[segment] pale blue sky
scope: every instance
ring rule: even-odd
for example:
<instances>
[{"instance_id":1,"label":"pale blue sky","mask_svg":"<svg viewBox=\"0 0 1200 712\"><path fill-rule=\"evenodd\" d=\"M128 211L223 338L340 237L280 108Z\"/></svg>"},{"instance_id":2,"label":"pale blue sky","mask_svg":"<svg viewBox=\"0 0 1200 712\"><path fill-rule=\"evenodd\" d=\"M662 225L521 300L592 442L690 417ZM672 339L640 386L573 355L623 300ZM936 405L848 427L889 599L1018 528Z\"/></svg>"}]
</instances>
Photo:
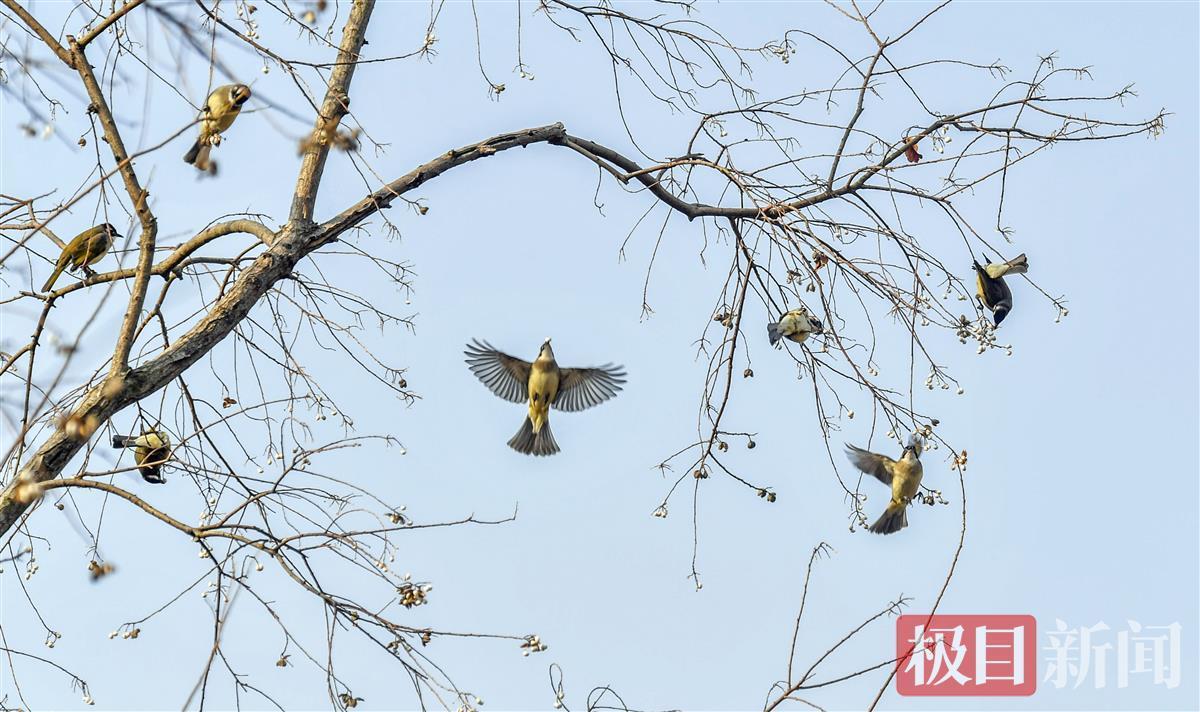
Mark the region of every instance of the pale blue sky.
<instances>
[{"instance_id":1,"label":"pale blue sky","mask_svg":"<svg viewBox=\"0 0 1200 712\"><path fill-rule=\"evenodd\" d=\"M363 449L327 462L421 520L520 515L507 526L411 532L396 567L435 583L430 605L405 615L415 624L474 631L540 634L551 649L524 659L513 642L439 641L428 651L462 686L482 696L491 710L549 709L548 665L562 665L572 710L595 684L610 684L635 708L757 709L784 667L809 550L823 539L837 552L816 566L797 654L801 668L898 594L914 597L909 612L928 611L954 550L959 528L957 482L939 451L926 461L926 483L950 495L952 506L914 510L909 530L888 538L846 531L847 504L824 456L807 382L763 338L749 342L756 376L735 390L728 423L758 431L758 448L731 456L741 469L780 492L772 506L725 477L705 482L699 506L701 593L688 580L692 534L687 496L675 499L665 521L650 516L669 486L653 466L692 438L705 366L692 356L725 274L725 245L709 246L710 268L699 263L700 225L674 218L667 228L649 290L654 317L640 320L642 285L654 228L636 233L621 263L617 250L650 199L602 185L603 216L592 205L597 170L569 151L540 145L460 168L419 190L429 215L391 210L403 238L362 237L357 244L414 266L413 302L342 258L317 257L326 276L416 319L416 332L370 336L423 398L409 408L332 358L322 376L365 433L393 433L409 450ZM1165 136L1058 147L1018 167L1009 186L1005 219L1040 284L1069 299L1070 317L1055 325L1053 308L1021 281L1014 285L1017 305L999 333L1016 351L1010 359L945 340L940 356L967 392L919 392L917 405L940 418L946 437L968 449L969 532L956 577L940 608L945 613L1032 613L1040 623L1183 625L1183 685L1172 692L1139 679L1126 690L1053 689L1045 682L1031 699L903 699L889 692L884 709L1195 709L1198 703L1197 370L1197 5L1193 3L996 3L953 5L921 32L901 59L942 56L1006 64L1025 77L1040 56L1057 50L1063 65L1091 64L1095 83L1080 83L1081 93L1103 93L1136 81L1139 94L1120 116L1132 121L1170 110ZM84 542L51 507L37 513L37 531L56 543L27 585L51 627L67 634L52 651L42 647L11 565L0 579L8 645L50 655L89 680L99 709L178 708L209 653L207 604L192 594L131 641L106 639L116 625L148 613L204 571L193 544L115 502L109 504L103 545L120 574L94 587L86 582ZM535 82L513 76L513 3L480 5L488 71L509 87L499 102L488 101L475 64L469 4L451 3L443 12L436 59L360 68L353 90L355 114L389 150L373 163L389 179L441 152L504 131L562 121L571 132L635 154L617 116L604 58L527 16L524 52ZM176 237L237 209L285 217L296 164L294 145L257 116L244 116L217 153L224 175L196 183L182 162L183 139L142 164L158 202L162 234ZM503 445L520 423L521 408L492 397L461 364L462 345L474 336L528 358L549 334L563 365L622 362L630 374L625 393L593 411L553 416L561 454L549 459L522 458ZM225 640L236 664L290 708L325 708L322 679L308 670L274 668L281 642L260 611L247 604L234 614ZM850 23L820 2L704 4L701 16L748 44L789 25L827 34L862 54L867 48ZM84 181L51 172L74 151L18 135L24 112L5 101L0 191L25 195ZM416 701L399 668L346 637L341 670L368 709L412 708ZM755 79L768 96L826 83L829 57L803 45L791 63L765 62ZM633 92L626 99L639 142L658 155L675 155L690 117L671 117ZM368 36L372 53L391 53L387 38L403 31L405 51L424 31L426 4L382 3ZM893 623L874 624L822 666L822 681L886 658L893 645ZM362 197L361 182L340 155L332 159L316 212L324 217ZM24 667L21 680L43 708L79 708L81 699L46 668ZM878 673L810 695L826 709L863 709L883 682ZM187 520L199 511L194 491L179 477L164 488L124 483ZM156 137L191 118L184 103L160 91L146 136ZM262 585L285 611L318 616L312 603L264 573ZM949 74L923 88L944 102L985 93ZM881 370L903 382L907 344L881 347ZM906 227L936 245L946 226L918 210ZM928 8L916 3L888 7L882 22L892 32ZM286 98L287 82L247 64L257 90ZM989 193L963 205L978 228L995 222ZM965 278L969 260L954 237L939 253ZM834 441L865 442L867 423L846 420ZM873 125L906 127L920 116L892 117L876 105ZM59 124L70 142L83 130L81 106ZM228 683L213 687L215 707L232 706ZM94 364L110 345L84 349L80 362ZM90 212L80 209L62 225L88 224ZM113 311L94 333L110 333L120 316ZM866 397L848 391L847 402L866 411ZM192 63L190 80L203 88L203 68ZM885 495L869 489L871 512Z\"/></svg>"}]
</instances>

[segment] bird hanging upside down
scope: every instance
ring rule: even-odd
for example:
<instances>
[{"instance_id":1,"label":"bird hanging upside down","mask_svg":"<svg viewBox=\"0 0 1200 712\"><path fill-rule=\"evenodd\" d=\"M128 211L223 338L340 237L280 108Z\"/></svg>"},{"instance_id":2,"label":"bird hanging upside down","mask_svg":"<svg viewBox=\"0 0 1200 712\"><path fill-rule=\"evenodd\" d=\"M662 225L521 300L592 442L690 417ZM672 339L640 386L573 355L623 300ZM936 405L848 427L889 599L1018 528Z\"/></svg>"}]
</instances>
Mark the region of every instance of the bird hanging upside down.
<instances>
[{"instance_id":1,"label":"bird hanging upside down","mask_svg":"<svg viewBox=\"0 0 1200 712\"><path fill-rule=\"evenodd\" d=\"M145 430L140 436L126 436L114 435L112 439L112 446L117 449L133 447L135 462L142 477L148 483L161 484L167 482L161 473L162 465L169 459L171 451L170 438L166 432L155 429Z\"/></svg>"},{"instance_id":2,"label":"bird hanging upside down","mask_svg":"<svg viewBox=\"0 0 1200 712\"><path fill-rule=\"evenodd\" d=\"M200 129L198 138L184 157L184 161L203 171L214 172L215 166L209 158L212 147L221 142L223 132L229 129L239 114L243 105L251 96L251 89L243 84L232 84L216 87L208 97L200 117Z\"/></svg>"},{"instance_id":3,"label":"bird hanging upside down","mask_svg":"<svg viewBox=\"0 0 1200 712\"><path fill-rule=\"evenodd\" d=\"M615 396L625 382L625 372L621 367L610 364L588 368L560 368L557 364L548 337L541 347L538 357L531 363L496 350L489 343L473 340L465 352L469 368L495 395L515 403L528 402L528 414L520 430L509 440L508 445L518 452L538 456L552 455L560 451L550 428L548 411L551 406L561 411L574 412L595 406Z\"/></svg>"},{"instance_id":4,"label":"bird hanging upside down","mask_svg":"<svg viewBox=\"0 0 1200 712\"><path fill-rule=\"evenodd\" d=\"M64 247L52 273L42 287L42 292L49 292L63 271L69 267L74 270L86 269L104 257L116 239L121 237L111 224L105 223L90 228L76 236Z\"/></svg>"},{"instance_id":5,"label":"bird hanging upside down","mask_svg":"<svg viewBox=\"0 0 1200 712\"><path fill-rule=\"evenodd\" d=\"M810 314L804 306L785 312L778 322L767 324L767 331L770 344L777 347L781 338L786 338L797 343L804 343L812 333L823 334L823 325L821 321Z\"/></svg>"},{"instance_id":6,"label":"bird hanging upside down","mask_svg":"<svg viewBox=\"0 0 1200 712\"><path fill-rule=\"evenodd\" d=\"M880 534L890 534L908 526L906 511L908 505L917 494L923 474L923 469L919 458L924 444L919 436L913 435L909 440L902 453L901 458L897 460L847 444L847 456L855 467L864 473L872 476L891 488L892 494L889 504L878 520L870 526L869 531Z\"/></svg>"},{"instance_id":7,"label":"bird hanging upside down","mask_svg":"<svg viewBox=\"0 0 1200 712\"><path fill-rule=\"evenodd\" d=\"M1012 274L1025 274L1028 270L1028 261L1024 253L1005 263L989 263L985 267L973 260L973 267L977 276L977 297L982 305L993 313L994 322L997 327L1012 309L1012 292L1002 277Z\"/></svg>"}]
</instances>

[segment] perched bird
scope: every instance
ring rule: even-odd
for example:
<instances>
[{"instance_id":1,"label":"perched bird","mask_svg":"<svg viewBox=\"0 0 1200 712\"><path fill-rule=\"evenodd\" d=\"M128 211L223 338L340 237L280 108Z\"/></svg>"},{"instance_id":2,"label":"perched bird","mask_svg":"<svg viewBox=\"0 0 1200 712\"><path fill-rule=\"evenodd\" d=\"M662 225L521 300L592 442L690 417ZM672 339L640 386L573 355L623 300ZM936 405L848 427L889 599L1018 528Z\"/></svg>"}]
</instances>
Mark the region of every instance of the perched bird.
<instances>
[{"instance_id":1,"label":"perched bird","mask_svg":"<svg viewBox=\"0 0 1200 712\"><path fill-rule=\"evenodd\" d=\"M126 436L114 435L112 439L112 446L117 449L126 448L133 448L135 460L141 475L146 482L157 484L165 483L165 479L161 473L161 466L170 458L171 446L169 437L166 432L156 429L145 430L140 436Z\"/></svg>"},{"instance_id":2,"label":"perched bird","mask_svg":"<svg viewBox=\"0 0 1200 712\"><path fill-rule=\"evenodd\" d=\"M42 288L42 292L49 292L63 271L68 268L76 270L88 267L102 259L117 238L122 237L111 224L105 223L89 228L72 239L64 248L56 263L54 270Z\"/></svg>"},{"instance_id":3,"label":"perched bird","mask_svg":"<svg viewBox=\"0 0 1200 712\"><path fill-rule=\"evenodd\" d=\"M896 460L847 444L847 456L856 468L890 486L892 491L891 499L883 514L869 529L873 533L890 534L908 526L906 507L917 493L923 474L923 469L919 459L924 444L919 436L913 435L903 450L900 460Z\"/></svg>"},{"instance_id":4,"label":"perched bird","mask_svg":"<svg viewBox=\"0 0 1200 712\"><path fill-rule=\"evenodd\" d=\"M777 345L781 338L787 338L797 343L804 343L812 333L823 334L823 325L821 321L809 313L805 307L801 306L784 314L777 323L768 323L767 329L770 345Z\"/></svg>"},{"instance_id":5,"label":"perched bird","mask_svg":"<svg viewBox=\"0 0 1200 712\"><path fill-rule=\"evenodd\" d=\"M468 367L495 395L515 403L528 402L528 414L520 430L509 440L508 445L520 453L541 456L555 454L560 451L549 426L549 407L568 412L584 410L614 397L625 382L625 372L621 367L610 364L588 368L559 368L548 337L541 347L538 357L531 363L500 352L487 343L473 340L465 351Z\"/></svg>"},{"instance_id":6,"label":"perched bird","mask_svg":"<svg viewBox=\"0 0 1200 712\"><path fill-rule=\"evenodd\" d=\"M983 306L992 311L995 325L998 326L1012 309L1012 292L1002 278L1006 275L1027 273L1028 263L1026 255L1022 254L1012 260L1001 263L990 263L985 267L973 260L973 267L977 276L977 297Z\"/></svg>"},{"instance_id":7,"label":"perched bird","mask_svg":"<svg viewBox=\"0 0 1200 712\"><path fill-rule=\"evenodd\" d=\"M201 170L210 170L209 155L212 147L221 143L221 133L228 130L241 111L243 105L251 96L251 88L242 84L233 84L216 87L208 97L201 113L199 137L184 157L185 162L194 165Z\"/></svg>"}]
</instances>

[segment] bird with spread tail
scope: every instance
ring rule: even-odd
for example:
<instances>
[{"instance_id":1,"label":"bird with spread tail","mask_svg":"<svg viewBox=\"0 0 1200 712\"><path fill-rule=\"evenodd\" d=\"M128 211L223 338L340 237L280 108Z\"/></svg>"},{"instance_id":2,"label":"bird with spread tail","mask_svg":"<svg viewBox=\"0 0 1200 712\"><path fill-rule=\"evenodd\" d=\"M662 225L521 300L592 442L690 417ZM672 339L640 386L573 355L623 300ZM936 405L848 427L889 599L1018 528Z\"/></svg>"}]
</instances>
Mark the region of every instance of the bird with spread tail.
<instances>
[{"instance_id":1,"label":"bird with spread tail","mask_svg":"<svg viewBox=\"0 0 1200 712\"><path fill-rule=\"evenodd\" d=\"M104 223L89 228L75 237L64 247L52 273L43 286L41 292L49 292L61 274L65 269L80 270L89 267L104 257L116 239L122 237L111 224Z\"/></svg>"},{"instance_id":2,"label":"bird with spread tail","mask_svg":"<svg viewBox=\"0 0 1200 712\"><path fill-rule=\"evenodd\" d=\"M809 312L804 306L786 312L777 322L767 324L767 331L770 344L777 347L782 337L798 343L804 343L811 334L823 334L823 323Z\"/></svg>"},{"instance_id":3,"label":"bird with spread tail","mask_svg":"<svg viewBox=\"0 0 1200 712\"><path fill-rule=\"evenodd\" d=\"M994 323L998 327L1013 307L1011 290L1002 277L1012 274L1025 274L1028 270L1028 261L1024 253L1007 262L989 263L982 267L977 260L972 262L977 278L977 297L981 304L993 313Z\"/></svg>"},{"instance_id":4,"label":"bird with spread tail","mask_svg":"<svg viewBox=\"0 0 1200 712\"><path fill-rule=\"evenodd\" d=\"M894 460L889 457L846 444L848 458L855 467L864 473L872 476L891 488L892 493L890 502L878 520L869 527L869 531L879 534L892 534L908 526L906 509L917 493L923 476L923 468L919 459L924 445L923 440L914 434L904 448L899 460Z\"/></svg>"},{"instance_id":5,"label":"bird with spread tail","mask_svg":"<svg viewBox=\"0 0 1200 712\"><path fill-rule=\"evenodd\" d=\"M166 482L161 472L162 465L169 459L171 451L171 444L169 436L166 432L156 429L148 429L138 436L128 436L114 435L112 439L112 446L117 449L128 448L133 448L135 462L142 477L147 483L162 484Z\"/></svg>"},{"instance_id":6,"label":"bird with spread tail","mask_svg":"<svg viewBox=\"0 0 1200 712\"><path fill-rule=\"evenodd\" d=\"M600 367L578 368L562 368L557 365L550 338L546 338L537 357L532 363L500 352L487 343L474 340L466 348L466 363L479 380L500 398L516 403L528 402L528 413L520 429L507 444L519 453L540 456L552 455L560 451L552 433L549 422L549 407L566 412L576 412L592 407L612 398L621 390L626 374L622 367L609 364Z\"/></svg>"},{"instance_id":7,"label":"bird with spread tail","mask_svg":"<svg viewBox=\"0 0 1200 712\"><path fill-rule=\"evenodd\" d=\"M210 93L200 116L200 128L198 138L184 157L184 161L203 171L210 171L215 167L209 157L212 147L221 143L223 132L229 129L242 110L242 106L251 96L251 89L243 84L220 85Z\"/></svg>"}]
</instances>

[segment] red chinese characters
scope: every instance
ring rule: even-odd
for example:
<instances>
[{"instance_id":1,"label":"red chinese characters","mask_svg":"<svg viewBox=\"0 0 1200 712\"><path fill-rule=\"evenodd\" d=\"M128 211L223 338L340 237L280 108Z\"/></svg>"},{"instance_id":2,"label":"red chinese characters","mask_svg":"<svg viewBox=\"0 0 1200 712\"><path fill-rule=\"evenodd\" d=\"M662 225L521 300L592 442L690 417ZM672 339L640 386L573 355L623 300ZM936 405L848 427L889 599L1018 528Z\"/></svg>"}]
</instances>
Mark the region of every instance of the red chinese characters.
<instances>
[{"instance_id":1,"label":"red chinese characters","mask_svg":"<svg viewBox=\"0 0 1200 712\"><path fill-rule=\"evenodd\" d=\"M1037 643L1036 620L1030 615L934 615L903 615L897 619L896 638L897 673L896 682L898 694L910 696L1025 696L1034 694L1037 682L1036 659Z\"/></svg>"}]
</instances>

